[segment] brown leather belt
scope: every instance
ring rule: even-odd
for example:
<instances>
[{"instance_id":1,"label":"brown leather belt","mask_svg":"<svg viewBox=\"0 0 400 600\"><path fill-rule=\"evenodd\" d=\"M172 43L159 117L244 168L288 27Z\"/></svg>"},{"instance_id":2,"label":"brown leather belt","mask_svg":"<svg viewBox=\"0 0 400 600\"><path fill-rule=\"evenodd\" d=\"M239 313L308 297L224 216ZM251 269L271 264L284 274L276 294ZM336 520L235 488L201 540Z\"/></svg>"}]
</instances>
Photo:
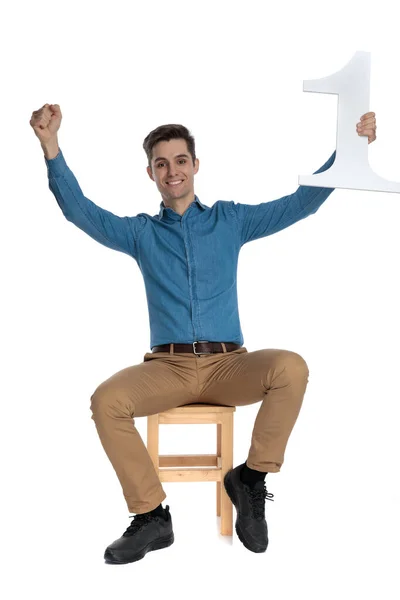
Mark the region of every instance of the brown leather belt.
<instances>
[{"instance_id":1,"label":"brown leather belt","mask_svg":"<svg viewBox=\"0 0 400 600\"><path fill-rule=\"evenodd\" d=\"M224 352L221 342L196 341L190 344L173 344L173 353L184 353L205 354L210 354ZM170 344L166 344L162 345L152 347L152 352L170 352ZM227 352L239 349L242 345L228 342L224 342Z\"/></svg>"}]
</instances>

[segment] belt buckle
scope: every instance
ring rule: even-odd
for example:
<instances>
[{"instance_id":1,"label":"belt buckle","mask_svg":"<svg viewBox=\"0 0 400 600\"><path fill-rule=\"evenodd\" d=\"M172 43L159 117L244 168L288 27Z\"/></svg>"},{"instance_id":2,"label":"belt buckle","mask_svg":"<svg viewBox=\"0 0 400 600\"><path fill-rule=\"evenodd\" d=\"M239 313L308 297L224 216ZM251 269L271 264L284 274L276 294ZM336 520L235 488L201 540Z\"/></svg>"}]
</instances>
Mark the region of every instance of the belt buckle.
<instances>
[{"instance_id":1,"label":"belt buckle","mask_svg":"<svg viewBox=\"0 0 400 600\"><path fill-rule=\"evenodd\" d=\"M212 354L212 352L207 352L197 353L195 348L195 344L200 343L210 343L207 341L196 341L192 343L193 349L194 354L197 355L208 354Z\"/></svg>"}]
</instances>

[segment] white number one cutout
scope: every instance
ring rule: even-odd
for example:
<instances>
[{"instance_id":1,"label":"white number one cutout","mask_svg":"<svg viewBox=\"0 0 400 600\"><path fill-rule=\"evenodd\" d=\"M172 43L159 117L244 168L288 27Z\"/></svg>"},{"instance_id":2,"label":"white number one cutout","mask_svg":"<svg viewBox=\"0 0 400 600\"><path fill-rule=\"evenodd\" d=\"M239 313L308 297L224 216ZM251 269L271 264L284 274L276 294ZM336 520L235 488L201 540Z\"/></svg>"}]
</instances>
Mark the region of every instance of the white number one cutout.
<instances>
[{"instance_id":1,"label":"white number one cutout","mask_svg":"<svg viewBox=\"0 0 400 600\"><path fill-rule=\"evenodd\" d=\"M361 116L369 111L370 91L370 53L358 51L344 68L329 76L319 79L303 81L303 91L329 93L338 95L336 159L332 166L323 172L306 176L299 176L299 185L335 188L340 188L400 193L400 182L390 181L376 174L371 168L368 161L368 136L359 136L355 128Z\"/></svg>"}]
</instances>

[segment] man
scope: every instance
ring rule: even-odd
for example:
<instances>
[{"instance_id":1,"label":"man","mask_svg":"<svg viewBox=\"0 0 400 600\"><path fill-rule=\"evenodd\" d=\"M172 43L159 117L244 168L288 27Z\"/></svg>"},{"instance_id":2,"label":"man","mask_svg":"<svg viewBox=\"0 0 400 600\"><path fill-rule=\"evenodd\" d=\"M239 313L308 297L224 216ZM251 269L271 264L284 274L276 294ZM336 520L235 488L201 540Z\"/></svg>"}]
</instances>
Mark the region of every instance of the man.
<instances>
[{"instance_id":1,"label":"man","mask_svg":"<svg viewBox=\"0 0 400 600\"><path fill-rule=\"evenodd\" d=\"M245 243L277 232L316 212L334 189L300 186L295 193L276 200L253 205L218 200L211 208L202 204L194 192L194 177L199 168L194 139L183 125L166 125L156 128L145 138L143 146L148 159L147 171L162 196L159 214L140 213L134 217L120 217L97 206L84 196L58 145L57 133L62 119L60 106L47 104L32 113L30 123L41 143L48 171L49 186L66 218L103 245L130 255L136 260L144 278L150 321L150 352L145 354L142 363L123 369L99 385L91 397L91 411L102 445L118 476L129 511L136 513L132 522L122 536L107 547L104 557L110 563L129 563L143 558L148 551L167 547L174 542L170 506L161 507L166 496L146 448L134 424L134 418L158 413L181 405L199 402L226 405L242 406L262 401L255 422L247 460L229 471L224 478L225 488L237 511L236 532L246 548L254 552L265 552L268 544L268 531L265 516L265 499L272 499L265 486L266 474L279 472L284 460L285 449L300 410L309 375L307 364L300 355L287 350L267 349L250 352L244 347L237 305L236 275L239 251ZM359 135L368 135L368 144L376 139L375 113L366 113L355 128ZM316 173L326 170L334 163L335 153Z\"/></svg>"}]
</instances>

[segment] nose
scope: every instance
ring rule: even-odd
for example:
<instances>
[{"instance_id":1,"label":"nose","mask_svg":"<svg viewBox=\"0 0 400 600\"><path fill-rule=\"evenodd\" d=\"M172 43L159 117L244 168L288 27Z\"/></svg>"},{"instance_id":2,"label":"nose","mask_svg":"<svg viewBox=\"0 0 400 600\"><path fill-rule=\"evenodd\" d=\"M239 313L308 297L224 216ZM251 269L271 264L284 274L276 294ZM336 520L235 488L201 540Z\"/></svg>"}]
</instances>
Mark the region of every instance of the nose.
<instances>
[{"instance_id":1,"label":"nose","mask_svg":"<svg viewBox=\"0 0 400 600\"><path fill-rule=\"evenodd\" d=\"M177 173L177 169L175 165L170 165L168 168L168 177L174 177Z\"/></svg>"}]
</instances>

